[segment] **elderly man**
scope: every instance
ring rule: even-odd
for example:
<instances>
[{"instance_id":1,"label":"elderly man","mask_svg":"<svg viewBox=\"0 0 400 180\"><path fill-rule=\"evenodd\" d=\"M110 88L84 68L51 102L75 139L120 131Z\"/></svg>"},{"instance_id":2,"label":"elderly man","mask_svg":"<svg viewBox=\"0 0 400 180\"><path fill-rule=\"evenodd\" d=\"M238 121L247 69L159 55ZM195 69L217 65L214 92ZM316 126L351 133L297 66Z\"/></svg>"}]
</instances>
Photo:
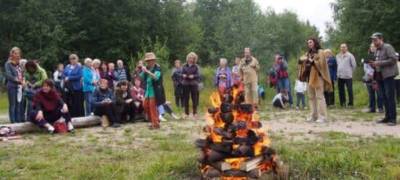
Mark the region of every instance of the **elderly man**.
<instances>
[{"instance_id":1,"label":"elderly man","mask_svg":"<svg viewBox=\"0 0 400 180\"><path fill-rule=\"evenodd\" d=\"M385 117L381 120L377 123L386 123L390 126L396 126L396 114L395 91L395 82L394 77L399 74L397 64L397 58L395 50L390 44L384 43L384 41L382 33L374 33L371 37L373 43L377 49L375 53L376 61L370 62L371 66L375 67L377 72L382 78L378 80L379 87L383 93L383 98L385 109Z\"/></svg>"},{"instance_id":2,"label":"elderly man","mask_svg":"<svg viewBox=\"0 0 400 180\"><path fill-rule=\"evenodd\" d=\"M338 80L339 98L340 104L343 108L344 107L346 106L346 102L345 87L346 85L349 100L347 105L349 106L353 106L353 92L352 83L353 73L357 65L356 64L355 58L352 53L351 54L348 50L347 44L341 44L340 47L340 53L336 55L337 63L337 74Z\"/></svg>"},{"instance_id":3,"label":"elderly man","mask_svg":"<svg viewBox=\"0 0 400 180\"><path fill-rule=\"evenodd\" d=\"M123 61L119 59L118 61L117 59L117 67L114 71L114 76L119 83L119 81L123 81L125 80L130 81L131 79L129 75L129 71L124 65Z\"/></svg>"},{"instance_id":4,"label":"elderly man","mask_svg":"<svg viewBox=\"0 0 400 180\"><path fill-rule=\"evenodd\" d=\"M252 104L256 107L257 107L258 101L258 93L257 89L258 83L258 77L257 73L259 69L259 64L257 59L252 56L250 48L245 48L244 51L244 57L241 61L239 67L240 76L245 88L245 102L248 104Z\"/></svg>"}]
</instances>

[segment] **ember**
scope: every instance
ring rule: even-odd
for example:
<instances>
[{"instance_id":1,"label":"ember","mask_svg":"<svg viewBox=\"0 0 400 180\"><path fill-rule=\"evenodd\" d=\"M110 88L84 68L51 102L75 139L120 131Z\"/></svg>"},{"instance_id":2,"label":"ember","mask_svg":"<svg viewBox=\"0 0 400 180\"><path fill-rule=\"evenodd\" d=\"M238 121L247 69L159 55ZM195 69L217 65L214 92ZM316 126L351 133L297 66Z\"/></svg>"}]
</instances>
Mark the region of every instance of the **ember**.
<instances>
[{"instance_id":1,"label":"ember","mask_svg":"<svg viewBox=\"0 0 400 180\"><path fill-rule=\"evenodd\" d=\"M217 92L211 95L210 100L213 107L208 109L207 120L207 125L204 129L205 134L207 135L206 139L197 139L196 146L201 149L201 154L199 158L201 172L204 179L208 179L219 178L223 180L245 180L251 178L259 178L265 173L269 173L280 174L279 169L279 165L277 161L277 156L274 150L269 147L270 141L266 133L260 129L262 125L260 121L257 112L252 105L247 104L243 104L243 90L234 87L229 93L222 95Z\"/></svg>"}]
</instances>

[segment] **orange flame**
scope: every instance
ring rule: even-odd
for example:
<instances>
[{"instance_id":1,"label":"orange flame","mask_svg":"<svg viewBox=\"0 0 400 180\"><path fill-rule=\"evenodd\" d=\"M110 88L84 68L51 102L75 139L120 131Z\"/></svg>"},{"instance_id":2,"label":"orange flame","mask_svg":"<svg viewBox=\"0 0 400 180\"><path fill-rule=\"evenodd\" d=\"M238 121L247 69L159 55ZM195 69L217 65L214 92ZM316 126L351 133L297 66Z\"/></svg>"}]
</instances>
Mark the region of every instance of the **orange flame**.
<instances>
[{"instance_id":1,"label":"orange flame","mask_svg":"<svg viewBox=\"0 0 400 180\"><path fill-rule=\"evenodd\" d=\"M219 108L222 102L221 103L221 98L219 93L217 92L213 92L210 97L210 100L213 107L218 108Z\"/></svg>"}]
</instances>

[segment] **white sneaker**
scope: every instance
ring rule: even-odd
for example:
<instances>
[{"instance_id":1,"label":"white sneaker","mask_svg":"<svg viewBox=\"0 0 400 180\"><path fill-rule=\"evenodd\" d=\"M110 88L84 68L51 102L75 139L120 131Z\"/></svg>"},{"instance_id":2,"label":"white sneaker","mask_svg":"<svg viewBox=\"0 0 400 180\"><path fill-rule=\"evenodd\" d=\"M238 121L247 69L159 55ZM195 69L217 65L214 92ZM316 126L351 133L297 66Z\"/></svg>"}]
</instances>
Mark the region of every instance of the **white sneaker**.
<instances>
[{"instance_id":1,"label":"white sneaker","mask_svg":"<svg viewBox=\"0 0 400 180\"><path fill-rule=\"evenodd\" d=\"M319 119L314 122L318 123L323 123L327 122L323 119Z\"/></svg>"},{"instance_id":2,"label":"white sneaker","mask_svg":"<svg viewBox=\"0 0 400 180\"><path fill-rule=\"evenodd\" d=\"M71 122L69 122L67 123L68 129L68 131L73 131L74 129L74 128Z\"/></svg>"},{"instance_id":3,"label":"white sneaker","mask_svg":"<svg viewBox=\"0 0 400 180\"><path fill-rule=\"evenodd\" d=\"M160 114L159 119L161 122L166 122L168 120L166 119L161 115Z\"/></svg>"},{"instance_id":4,"label":"white sneaker","mask_svg":"<svg viewBox=\"0 0 400 180\"><path fill-rule=\"evenodd\" d=\"M311 117L309 118L308 119L307 117L306 122L312 122L316 121L316 119Z\"/></svg>"},{"instance_id":5,"label":"white sneaker","mask_svg":"<svg viewBox=\"0 0 400 180\"><path fill-rule=\"evenodd\" d=\"M55 129L53 126L48 123L47 123L43 126L45 126L49 133L52 133L50 134L54 133Z\"/></svg>"},{"instance_id":6,"label":"white sneaker","mask_svg":"<svg viewBox=\"0 0 400 180\"><path fill-rule=\"evenodd\" d=\"M172 113L171 115L175 120L179 120L181 118L176 115L177 114Z\"/></svg>"}]
</instances>

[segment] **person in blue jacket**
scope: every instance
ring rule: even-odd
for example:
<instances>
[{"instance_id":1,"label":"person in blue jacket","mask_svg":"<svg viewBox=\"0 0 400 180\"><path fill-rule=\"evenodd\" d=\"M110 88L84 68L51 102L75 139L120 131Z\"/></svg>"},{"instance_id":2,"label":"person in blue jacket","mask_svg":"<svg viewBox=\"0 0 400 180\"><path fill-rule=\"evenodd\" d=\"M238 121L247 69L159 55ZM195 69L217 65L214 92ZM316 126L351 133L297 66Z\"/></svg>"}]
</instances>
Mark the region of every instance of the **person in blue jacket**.
<instances>
[{"instance_id":1,"label":"person in blue jacket","mask_svg":"<svg viewBox=\"0 0 400 180\"><path fill-rule=\"evenodd\" d=\"M99 80L99 76L96 72L92 65L92 59L88 58L87 57L84 61L84 65L85 64L82 71L83 75L83 90L85 101L85 116L87 116L92 115L92 114L94 110L92 104L92 97L95 90L97 86Z\"/></svg>"},{"instance_id":2,"label":"person in blue jacket","mask_svg":"<svg viewBox=\"0 0 400 180\"><path fill-rule=\"evenodd\" d=\"M79 63L79 58L76 54L72 54L69 56L69 60L70 64L68 64L64 70L64 77L65 97L65 101L67 104L70 111L71 117L79 117L84 116L84 104L83 106L84 98L82 88L82 67Z\"/></svg>"}]
</instances>

